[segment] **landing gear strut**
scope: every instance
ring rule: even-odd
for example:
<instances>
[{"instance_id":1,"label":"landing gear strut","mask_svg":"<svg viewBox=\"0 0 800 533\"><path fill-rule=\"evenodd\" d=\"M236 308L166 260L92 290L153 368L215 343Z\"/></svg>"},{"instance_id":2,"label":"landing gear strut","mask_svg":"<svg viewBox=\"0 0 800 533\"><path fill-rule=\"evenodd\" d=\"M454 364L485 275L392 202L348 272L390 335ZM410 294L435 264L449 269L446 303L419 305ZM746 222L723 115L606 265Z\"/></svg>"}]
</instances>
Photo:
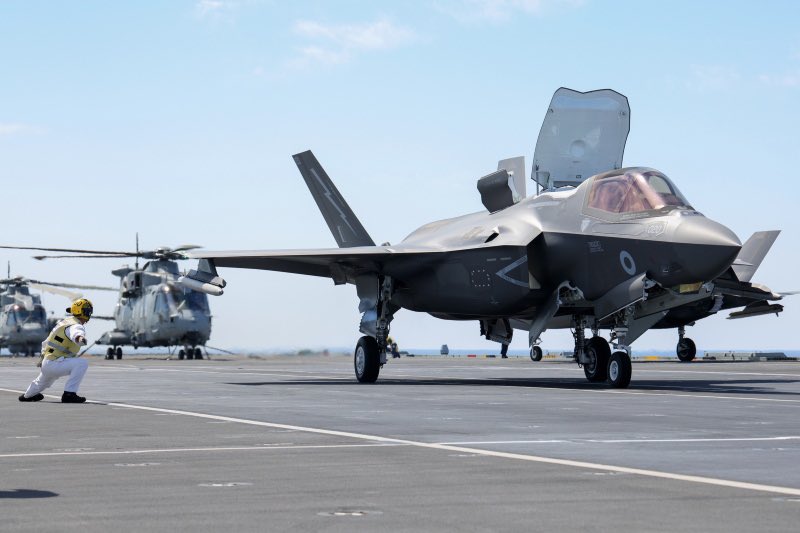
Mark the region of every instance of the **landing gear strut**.
<instances>
[{"instance_id":1,"label":"landing gear strut","mask_svg":"<svg viewBox=\"0 0 800 533\"><path fill-rule=\"evenodd\" d=\"M354 367L357 380L361 383L374 383L377 379L381 368L386 362L390 324L394 314L400 308L390 302L393 291L393 279L387 276L383 277L366 276L356 279L357 290L360 299L359 310L363 313L359 330L366 335L359 339L354 354Z\"/></svg>"},{"instance_id":2,"label":"landing gear strut","mask_svg":"<svg viewBox=\"0 0 800 533\"><path fill-rule=\"evenodd\" d=\"M633 313L632 308L626 308L617 314L611 336L614 347L613 354L609 342L598 335L598 325L595 321L591 327L593 336L586 342L584 330L587 326L587 318L579 315L573 316L575 346L574 359L583 367L585 375L588 381L595 383L606 381L612 388L625 388L629 386L632 373L631 361L628 347L625 343L625 338L628 330L627 326Z\"/></svg>"},{"instance_id":3,"label":"landing gear strut","mask_svg":"<svg viewBox=\"0 0 800 533\"><path fill-rule=\"evenodd\" d=\"M679 341L676 348L676 353L680 361L687 362L694 360L696 353L696 346L694 342L691 338L685 337L685 329L683 325L678 328L679 337Z\"/></svg>"}]
</instances>

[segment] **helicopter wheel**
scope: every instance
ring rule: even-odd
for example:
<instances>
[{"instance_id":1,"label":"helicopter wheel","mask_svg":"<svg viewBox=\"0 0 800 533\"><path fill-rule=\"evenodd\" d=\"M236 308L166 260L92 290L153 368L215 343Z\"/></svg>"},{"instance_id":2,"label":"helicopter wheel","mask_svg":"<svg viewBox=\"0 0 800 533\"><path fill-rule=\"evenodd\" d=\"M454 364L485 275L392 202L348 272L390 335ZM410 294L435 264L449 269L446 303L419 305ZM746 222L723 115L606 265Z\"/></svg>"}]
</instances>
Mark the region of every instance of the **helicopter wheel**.
<instances>
[{"instance_id":1,"label":"helicopter wheel","mask_svg":"<svg viewBox=\"0 0 800 533\"><path fill-rule=\"evenodd\" d=\"M123 352L121 347L117 347L115 351L116 358L117 360L121 360L123 355Z\"/></svg>"},{"instance_id":2,"label":"helicopter wheel","mask_svg":"<svg viewBox=\"0 0 800 533\"><path fill-rule=\"evenodd\" d=\"M193 360L194 358L194 351L190 348L185 349L186 357L189 360Z\"/></svg>"},{"instance_id":3,"label":"helicopter wheel","mask_svg":"<svg viewBox=\"0 0 800 533\"><path fill-rule=\"evenodd\" d=\"M203 359L203 355L201 349L198 347L197 346L194 350L194 356L195 360L201 360Z\"/></svg>"},{"instance_id":4,"label":"helicopter wheel","mask_svg":"<svg viewBox=\"0 0 800 533\"><path fill-rule=\"evenodd\" d=\"M183 360L185 357L185 351L182 349L178 351L178 358L179 360Z\"/></svg>"},{"instance_id":5,"label":"helicopter wheel","mask_svg":"<svg viewBox=\"0 0 800 533\"><path fill-rule=\"evenodd\" d=\"M114 349L113 347L109 347L106 352L105 360L110 360L114 358Z\"/></svg>"}]
</instances>

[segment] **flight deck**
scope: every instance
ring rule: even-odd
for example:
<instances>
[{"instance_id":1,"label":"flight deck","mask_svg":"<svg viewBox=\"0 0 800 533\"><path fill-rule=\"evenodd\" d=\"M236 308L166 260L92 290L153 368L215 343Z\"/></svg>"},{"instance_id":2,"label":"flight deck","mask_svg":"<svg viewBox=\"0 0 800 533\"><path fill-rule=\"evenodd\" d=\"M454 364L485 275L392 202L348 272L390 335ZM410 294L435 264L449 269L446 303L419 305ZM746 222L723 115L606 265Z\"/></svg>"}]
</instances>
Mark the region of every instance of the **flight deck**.
<instances>
[{"instance_id":1,"label":"flight deck","mask_svg":"<svg viewBox=\"0 0 800 533\"><path fill-rule=\"evenodd\" d=\"M166 361L162 357L132 356L117 362L94 356L80 392L91 402L83 405L60 404L62 378L40 403L19 403L16 398L37 373L31 359L0 357L0 503L5 531L107 531L111 530L238 531L679 531L794 531L800 518L800 362L634 362L635 378L625 390L587 382L577 365L551 361L532 363L528 358L490 359L420 357L389 360L376 384L357 383L351 356L221 357L198 361Z\"/></svg>"}]
</instances>

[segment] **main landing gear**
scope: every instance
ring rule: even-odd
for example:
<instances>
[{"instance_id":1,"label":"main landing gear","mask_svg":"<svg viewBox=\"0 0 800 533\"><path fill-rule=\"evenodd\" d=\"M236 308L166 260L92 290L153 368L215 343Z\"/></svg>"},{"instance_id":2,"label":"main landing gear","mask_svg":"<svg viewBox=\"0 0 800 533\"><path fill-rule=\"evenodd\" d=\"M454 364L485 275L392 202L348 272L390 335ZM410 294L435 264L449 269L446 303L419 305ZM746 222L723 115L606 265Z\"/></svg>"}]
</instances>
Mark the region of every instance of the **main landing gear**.
<instances>
[{"instance_id":1,"label":"main landing gear","mask_svg":"<svg viewBox=\"0 0 800 533\"><path fill-rule=\"evenodd\" d=\"M574 358L583 367L585 375L588 381L593 383L606 382L613 388L625 388L629 386L632 374L631 360L628 349L624 342L627 329L621 326L615 327L612 332L612 339L616 341L613 354L609 342L598 335L597 327L592 327L593 335L587 342L585 337L586 320L582 317L574 317L575 328L574 332L575 344Z\"/></svg>"},{"instance_id":2,"label":"main landing gear","mask_svg":"<svg viewBox=\"0 0 800 533\"><path fill-rule=\"evenodd\" d=\"M676 349L676 354L681 362L689 362L695 359L696 353L696 346L694 342L691 338L685 337L685 329L683 325L678 328L679 340Z\"/></svg>"},{"instance_id":3,"label":"main landing gear","mask_svg":"<svg viewBox=\"0 0 800 533\"><path fill-rule=\"evenodd\" d=\"M109 347L106 352L105 359L108 360L112 360L116 358L117 360L121 360L123 355L122 347L117 346Z\"/></svg>"},{"instance_id":4,"label":"main landing gear","mask_svg":"<svg viewBox=\"0 0 800 533\"><path fill-rule=\"evenodd\" d=\"M389 333L389 327L395 312L400 308L390 302L393 291L393 280L387 276L378 278L370 276L364 276L355 280L360 301L359 310L363 313L359 330L365 334L358 340L354 353L354 369L357 380L361 383L374 383L377 379L381 368L387 361L387 352Z\"/></svg>"},{"instance_id":5,"label":"main landing gear","mask_svg":"<svg viewBox=\"0 0 800 533\"><path fill-rule=\"evenodd\" d=\"M184 360L184 358L190 360L194 359L197 360L203 360L203 355L202 351L200 347L187 347L178 351L178 360Z\"/></svg>"}]
</instances>

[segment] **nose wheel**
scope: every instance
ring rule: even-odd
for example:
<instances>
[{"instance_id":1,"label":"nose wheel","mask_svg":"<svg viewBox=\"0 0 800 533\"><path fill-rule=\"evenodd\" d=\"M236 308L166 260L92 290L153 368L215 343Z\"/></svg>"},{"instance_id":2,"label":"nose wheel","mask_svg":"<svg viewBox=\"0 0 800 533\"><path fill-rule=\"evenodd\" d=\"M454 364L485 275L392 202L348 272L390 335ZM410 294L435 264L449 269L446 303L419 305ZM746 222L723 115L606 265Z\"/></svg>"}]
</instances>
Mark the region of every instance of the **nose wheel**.
<instances>
[{"instance_id":1,"label":"nose wheel","mask_svg":"<svg viewBox=\"0 0 800 533\"><path fill-rule=\"evenodd\" d=\"M608 377L608 367L611 354L610 346L606 340L599 336L593 336L586 344L585 350L588 362L583 364L584 373L588 381L593 382L604 382Z\"/></svg>"},{"instance_id":2,"label":"nose wheel","mask_svg":"<svg viewBox=\"0 0 800 533\"><path fill-rule=\"evenodd\" d=\"M613 353L608 361L607 374L608 374L607 381L614 388L627 388L631 380L632 370L630 358L626 352L622 351L618 351Z\"/></svg>"},{"instance_id":3,"label":"nose wheel","mask_svg":"<svg viewBox=\"0 0 800 533\"><path fill-rule=\"evenodd\" d=\"M542 360L543 355L543 351L541 347L537 345L532 345L530 351L530 357L532 361L537 362Z\"/></svg>"},{"instance_id":4,"label":"nose wheel","mask_svg":"<svg viewBox=\"0 0 800 533\"><path fill-rule=\"evenodd\" d=\"M679 341L676 348L676 354L680 361L685 362L689 362L695 359L696 353L697 352L695 343L692 339L684 336L685 332L684 326L680 326L678 329L679 337Z\"/></svg>"}]
</instances>

